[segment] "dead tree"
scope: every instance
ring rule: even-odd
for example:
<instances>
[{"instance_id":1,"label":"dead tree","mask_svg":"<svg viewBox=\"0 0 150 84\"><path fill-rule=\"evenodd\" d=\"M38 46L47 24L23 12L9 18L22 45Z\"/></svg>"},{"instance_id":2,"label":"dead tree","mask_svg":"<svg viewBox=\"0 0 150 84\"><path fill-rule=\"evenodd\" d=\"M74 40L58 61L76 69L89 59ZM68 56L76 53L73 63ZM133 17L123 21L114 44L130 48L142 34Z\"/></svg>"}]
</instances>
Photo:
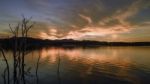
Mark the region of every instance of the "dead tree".
<instances>
[{"instance_id":1,"label":"dead tree","mask_svg":"<svg viewBox=\"0 0 150 84\"><path fill-rule=\"evenodd\" d=\"M20 23L19 22L17 26L13 27L12 28L10 24L9 23L9 27L13 36L14 41L12 42L14 42L13 51L13 68L14 68L13 72L14 70L13 75L14 80L13 83L15 84L19 84L20 82L24 84L26 83L25 80L25 67L24 69L25 63L25 58L26 52L25 54L27 46L27 41L28 33L31 28L33 28L34 23L31 23L31 21L32 17L28 19L23 16L23 18L21 22ZM18 40L19 37L23 38L20 40Z\"/></svg>"}]
</instances>

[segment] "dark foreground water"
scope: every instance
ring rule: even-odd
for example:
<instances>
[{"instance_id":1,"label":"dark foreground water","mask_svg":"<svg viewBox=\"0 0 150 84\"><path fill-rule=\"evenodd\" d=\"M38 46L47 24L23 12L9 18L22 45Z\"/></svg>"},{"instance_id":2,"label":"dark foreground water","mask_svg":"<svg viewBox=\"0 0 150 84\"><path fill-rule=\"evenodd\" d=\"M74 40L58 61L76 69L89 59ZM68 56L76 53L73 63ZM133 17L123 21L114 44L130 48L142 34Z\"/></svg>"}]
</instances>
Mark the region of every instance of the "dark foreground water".
<instances>
[{"instance_id":1,"label":"dark foreground water","mask_svg":"<svg viewBox=\"0 0 150 84\"><path fill-rule=\"evenodd\" d=\"M51 48L44 48L40 50L29 51L26 57L25 58L25 68L28 72L29 73L25 73L26 84L150 84L150 47L101 47L99 48L82 49L80 48L73 49ZM3 56L0 53L0 84L4 84L3 80L4 80L2 75L6 66ZM12 69L13 62L12 55L11 51L5 51L10 66L10 70L11 74L13 71L13 67ZM12 75L9 82L12 83L13 77Z\"/></svg>"}]
</instances>

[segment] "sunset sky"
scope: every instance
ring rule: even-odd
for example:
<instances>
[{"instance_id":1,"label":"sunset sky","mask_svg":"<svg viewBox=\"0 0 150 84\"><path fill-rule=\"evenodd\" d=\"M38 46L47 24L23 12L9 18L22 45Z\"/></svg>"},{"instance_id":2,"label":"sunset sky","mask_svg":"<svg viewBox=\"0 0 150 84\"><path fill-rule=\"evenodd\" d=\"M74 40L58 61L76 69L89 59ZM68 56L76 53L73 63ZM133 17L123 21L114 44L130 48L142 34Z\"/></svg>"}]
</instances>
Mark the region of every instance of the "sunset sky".
<instances>
[{"instance_id":1,"label":"sunset sky","mask_svg":"<svg viewBox=\"0 0 150 84\"><path fill-rule=\"evenodd\" d=\"M130 41L128 42L137 41L150 41L150 0L0 0L0 37L11 36L9 32L9 28L8 24L10 24L14 25L20 21L22 17L21 16L22 14L28 18L33 17L32 21L36 23L34 27L30 32L30 36L33 37L44 39L66 39L87 40L108 41Z\"/></svg>"}]
</instances>

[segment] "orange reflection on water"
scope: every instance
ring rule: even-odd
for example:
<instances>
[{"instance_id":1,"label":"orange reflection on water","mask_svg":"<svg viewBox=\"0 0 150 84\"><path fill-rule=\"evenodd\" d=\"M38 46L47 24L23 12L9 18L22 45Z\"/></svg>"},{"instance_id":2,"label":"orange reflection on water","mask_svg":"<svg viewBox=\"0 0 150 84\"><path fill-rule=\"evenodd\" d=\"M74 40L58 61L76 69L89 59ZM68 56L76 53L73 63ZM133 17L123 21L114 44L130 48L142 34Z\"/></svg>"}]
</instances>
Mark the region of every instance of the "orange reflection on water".
<instances>
[{"instance_id":1,"label":"orange reflection on water","mask_svg":"<svg viewBox=\"0 0 150 84\"><path fill-rule=\"evenodd\" d=\"M76 64L80 63L80 65L84 65L87 67L82 69L81 70L81 76L86 78L87 74L92 74L93 72L93 66L95 66L96 65L100 72L114 75L115 76L123 78L126 80L132 81L132 80L137 80L139 79L129 73L130 67L132 67L132 62L129 57L123 56L122 56L124 52L125 51L119 51L115 49L109 49L111 48L106 49L102 50L104 49L72 49L53 48L45 48L41 50L41 58L44 59L49 59L49 63L57 63L58 59L58 57L60 57L62 61L64 59L69 61L71 62L70 65L66 66L68 67L72 65L76 65ZM111 70L112 68L113 67L117 67L116 70L116 71ZM137 81L133 81L134 82L138 83L137 82ZM76 67L75 69L77 69ZM133 79L131 80L129 79Z\"/></svg>"},{"instance_id":2,"label":"orange reflection on water","mask_svg":"<svg viewBox=\"0 0 150 84\"><path fill-rule=\"evenodd\" d=\"M45 59L49 58L49 62L51 63L55 63L56 62L58 53L56 49L55 48L48 50L50 49L46 49L44 47L41 51L40 55L41 57L41 59Z\"/></svg>"},{"instance_id":3,"label":"orange reflection on water","mask_svg":"<svg viewBox=\"0 0 150 84\"><path fill-rule=\"evenodd\" d=\"M69 60L76 61L80 59L84 59L84 63L89 64L94 62L101 63L109 63L114 65L119 66L121 67L130 65L131 63L130 59L126 57L120 56L119 57L119 53L120 53L122 52L118 52L115 50L111 50L111 52L107 52L105 53L92 50L91 52L90 50L88 51L89 50L79 49L67 50L66 48L66 50L61 48L57 49L59 48L47 48L49 49L44 48L42 49L40 54L42 59L47 58L49 58L49 61L53 63L54 62L56 62L58 55L62 57L67 57L68 59Z\"/></svg>"}]
</instances>

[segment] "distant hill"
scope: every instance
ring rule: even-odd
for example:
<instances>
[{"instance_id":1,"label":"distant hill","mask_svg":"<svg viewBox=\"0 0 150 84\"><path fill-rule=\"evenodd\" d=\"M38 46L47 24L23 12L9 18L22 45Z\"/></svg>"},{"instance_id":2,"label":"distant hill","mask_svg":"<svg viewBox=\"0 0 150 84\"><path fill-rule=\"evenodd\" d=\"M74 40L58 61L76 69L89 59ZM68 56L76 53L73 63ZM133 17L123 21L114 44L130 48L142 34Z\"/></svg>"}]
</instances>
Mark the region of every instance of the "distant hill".
<instances>
[{"instance_id":1,"label":"distant hill","mask_svg":"<svg viewBox=\"0 0 150 84\"><path fill-rule=\"evenodd\" d=\"M45 40L33 38L29 38L30 37L26 38L27 40L27 42L28 48L39 47L46 47L44 46L53 47L93 47L108 46L150 46L150 42L101 42L97 41L83 40L82 41L70 39L54 40ZM1 47L5 47L6 49L6 47L10 48L8 47L12 48L14 45L15 38L11 37L13 38L9 38L5 39L7 38L3 39L5 38L0 39L0 43ZM19 37L17 38L16 38L18 42L18 44L22 42L24 38L23 37Z\"/></svg>"}]
</instances>

